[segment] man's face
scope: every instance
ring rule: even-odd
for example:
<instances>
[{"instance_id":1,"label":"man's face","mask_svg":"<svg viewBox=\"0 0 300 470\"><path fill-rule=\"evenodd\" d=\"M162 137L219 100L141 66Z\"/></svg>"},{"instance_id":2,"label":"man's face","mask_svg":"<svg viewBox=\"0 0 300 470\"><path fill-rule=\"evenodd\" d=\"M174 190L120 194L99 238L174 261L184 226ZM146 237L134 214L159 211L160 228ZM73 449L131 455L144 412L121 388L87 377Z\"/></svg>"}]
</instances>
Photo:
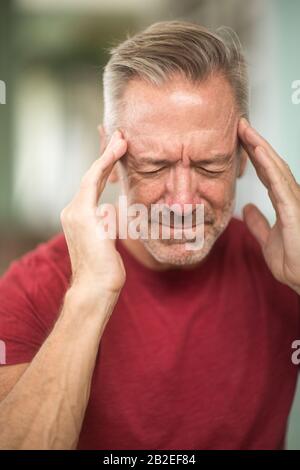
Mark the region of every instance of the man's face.
<instances>
[{"instance_id":1,"label":"man's face","mask_svg":"<svg viewBox=\"0 0 300 470\"><path fill-rule=\"evenodd\" d=\"M197 263L207 255L217 238L226 227L232 215L234 207L236 178L239 171L241 158L238 153L237 130L239 115L230 86L223 77L216 75L195 86L181 79L175 79L163 86L155 87L141 80L133 80L127 86L124 97L125 106L119 127L128 143L127 154L121 159L124 182L123 188L128 198L128 203L143 203L150 210L151 204L180 204L180 208L187 204L192 204L194 209L198 203L204 205L204 245L197 250L188 251L185 243L172 237L172 227L170 240L154 239L142 240L148 250L157 261L177 265L185 265Z\"/></svg>"}]
</instances>

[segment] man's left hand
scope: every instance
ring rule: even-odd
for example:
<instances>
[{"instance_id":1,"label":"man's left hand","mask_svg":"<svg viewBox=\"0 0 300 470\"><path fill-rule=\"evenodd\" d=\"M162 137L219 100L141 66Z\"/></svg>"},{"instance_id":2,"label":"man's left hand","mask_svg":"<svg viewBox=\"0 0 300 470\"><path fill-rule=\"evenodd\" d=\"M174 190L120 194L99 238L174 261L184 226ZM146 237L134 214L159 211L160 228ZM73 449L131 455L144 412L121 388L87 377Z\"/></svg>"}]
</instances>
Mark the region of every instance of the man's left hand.
<instances>
[{"instance_id":1,"label":"man's left hand","mask_svg":"<svg viewBox=\"0 0 300 470\"><path fill-rule=\"evenodd\" d=\"M293 289L300 295L300 186L295 179L287 163L279 156L268 142L250 125L246 119L242 118L239 123L238 134L243 147L249 156L254 166L258 176L267 189L271 201L276 213L276 221L272 228L266 218L254 204L247 204L243 210L244 219L249 229L261 246L265 260L275 278Z\"/></svg>"}]
</instances>

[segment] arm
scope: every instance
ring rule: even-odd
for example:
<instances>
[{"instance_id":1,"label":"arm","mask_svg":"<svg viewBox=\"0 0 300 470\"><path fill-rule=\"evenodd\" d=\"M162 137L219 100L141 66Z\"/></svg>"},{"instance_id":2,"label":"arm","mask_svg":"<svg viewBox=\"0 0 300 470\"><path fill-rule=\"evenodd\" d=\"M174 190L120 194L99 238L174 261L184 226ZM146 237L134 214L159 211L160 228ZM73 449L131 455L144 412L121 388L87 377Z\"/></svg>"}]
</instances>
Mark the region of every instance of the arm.
<instances>
[{"instance_id":1,"label":"arm","mask_svg":"<svg viewBox=\"0 0 300 470\"><path fill-rule=\"evenodd\" d=\"M51 333L35 357L13 389L0 404L0 449L71 449L76 447L90 392L90 386L100 339L117 299L118 295L108 291L91 292L91 287L82 285L75 288L71 287L67 292L61 313Z\"/></svg>"},{"instance_id":2,"label":"arm","mask_svg":"<svg viewBox=\"0 0 300 470\"><path fill-rule=\"evenodd\" d=\"M103 220L97 213L97 203L115 163L125 153L127 146L119 131L113 136L101 157L95 161L83 178L78 193L60 215L70 256L72 271L71 285L65 296L62 309L54 328L26 370L0 403L0 449L71 449L76 447L90 393L91 381L100 340L125 280L125 272L122 260L115 247L115 240L100 236L103 232Z\"/></svg>"}]
</instances>

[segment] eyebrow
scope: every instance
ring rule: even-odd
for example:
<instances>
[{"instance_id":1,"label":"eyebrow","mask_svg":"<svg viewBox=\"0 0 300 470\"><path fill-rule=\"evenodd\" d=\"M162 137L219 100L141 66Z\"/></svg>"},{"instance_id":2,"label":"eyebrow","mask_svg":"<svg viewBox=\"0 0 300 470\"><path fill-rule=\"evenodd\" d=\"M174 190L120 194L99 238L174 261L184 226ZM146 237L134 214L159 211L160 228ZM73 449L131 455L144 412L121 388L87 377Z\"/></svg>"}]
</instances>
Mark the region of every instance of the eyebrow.
<instances>
[{"instance_id":1,"label":"eyebrow","mask_svg":"<svg viewBox=\"0 0 300 470\"><path fill-rule=\"evenodd\" d=\"M163 159L148 157L137 157L130 153L126 153L127 157L130 157L138 161L139 164L170 165L171 161L167 159ZM226 154L220 154L216 155L209 159L205 159L195 160L191 159L192 163L200 163L204 165L209 165L215 163L223 163L230 159L230 158L232 154L228 153Z\"/></svg>"},{"instance_id":2,"label":"eyebrow","mask_svg":"<svg viewBox=\"0 0 300 470\"><path fill-rule=\"evenodd\" d=\"M157 158L147 157L137 157L132 154L127 152L126 154L128 158L129 157L130 157L134 159L139 163L144 164L156 164L156 165L160 164L164 164L166 165L171 163L170 160L161 158L162 159Z\"/></svg>"},{"instance_id":3,"label":"eyebrow","mask_svg":"<svg viewBox=\"0 0 300 470\"><path fill-rule=\"evenodd\" d=\"M207 165L215 163L224 163L230 159L232 155L232 153L228 153L226 154L222 154L214 155L212 158L208 159L192 160L190 160L194 163L200 163L204 165Z\"/></svg>"}]
</instances>

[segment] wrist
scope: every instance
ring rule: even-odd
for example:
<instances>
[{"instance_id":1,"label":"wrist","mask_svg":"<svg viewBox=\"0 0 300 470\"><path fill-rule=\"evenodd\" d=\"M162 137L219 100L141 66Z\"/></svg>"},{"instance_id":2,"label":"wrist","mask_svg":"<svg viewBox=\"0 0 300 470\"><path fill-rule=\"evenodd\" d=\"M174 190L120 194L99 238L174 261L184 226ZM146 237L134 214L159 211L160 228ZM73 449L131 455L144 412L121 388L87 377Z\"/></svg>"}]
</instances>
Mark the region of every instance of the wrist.
<instances>
[{"instance_id":1,"label":"wrist","mask_svg":"<svg viewBox=\"0 0 300 470\"><path fill-rule=\"evenodd\" d=\"M294 289L299 296L300 296L300 287L297 287Z\"/></svg>"},{"instance_id":2,"label":"wrist","mask_svg":"<svg viewBox=\"0 0 300 470\"><path fill-rule=\"evenodd\" d=\"M289 287L293 290L300 296L300 286L293 285L289 285Z\"/></svg>"},{"instance_id":3,"label":"wrist","mask_svg":"<svg viewBox=\"0 0 300 470\"><path fill-rule=\"evenodd\" d=\"M98 320L105 318L109 318L117 301L120 292L114 292L98 284L74 281L71 285L68 291L66 292L64 304L66 306L66 310L70 313L72 317L80 318L80 321L89 320L94 317Z\"/></svg>"},{"instance_id":4,"label":"wrist","mask_svg":"<svg viewBox=\"0 0 300 470\"><path fill-rule=\"evenodd\" d=\"M118 279L115 279L108 275L106 276L101 275L101 276L94 275L88 272L79 272L72 276L70 287L76 287L83 291L91 291L91 293L95 293L97 295L98 292L103 292L103 293L119 295L125 282L121 283Z\"/></svg>"}]
</instances>

